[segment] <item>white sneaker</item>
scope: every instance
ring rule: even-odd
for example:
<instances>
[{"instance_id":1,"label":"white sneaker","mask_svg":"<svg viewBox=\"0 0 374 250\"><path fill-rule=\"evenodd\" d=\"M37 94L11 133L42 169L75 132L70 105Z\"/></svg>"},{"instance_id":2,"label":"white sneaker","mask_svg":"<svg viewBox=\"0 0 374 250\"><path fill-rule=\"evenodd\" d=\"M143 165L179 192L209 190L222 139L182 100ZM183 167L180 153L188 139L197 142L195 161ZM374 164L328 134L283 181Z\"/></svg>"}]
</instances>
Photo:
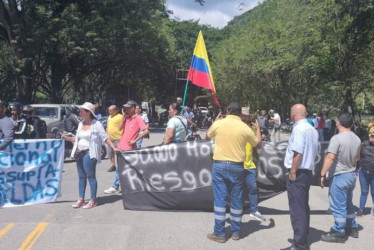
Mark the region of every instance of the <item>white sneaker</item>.
<instances>
[{"instance_id":1,"label":"white sneaker","mask_svg":"<svg viewBox=\"0 0 374 250\"><path fill-rule=\"evenodd\" d=\"M257 220L262 222L266 221L266 219L263 215L262 216L260 212L256 211L257 212L252 213L251 212L249 216Z\"/></svg>"},{"instance_id":2,"label":"white sneaker","mask_svg":"<svg viewBox=\"0 0 374 250\"><path fill-rule=\"evenodd\" d=\"M374 205L371 210L371 215L374 216Z\"/></svg>"},{"instance_id":3,"label":"white sneaker","mask_svg":"<svg viewBox=\"0 0 374 250\"><path fill-rule=\"evenodd\" d=\"M105 190L104 191L105 194L113 194L118 192L118 189L114 188L115 187L111 187Z\"/></svg>"}]
</instances>

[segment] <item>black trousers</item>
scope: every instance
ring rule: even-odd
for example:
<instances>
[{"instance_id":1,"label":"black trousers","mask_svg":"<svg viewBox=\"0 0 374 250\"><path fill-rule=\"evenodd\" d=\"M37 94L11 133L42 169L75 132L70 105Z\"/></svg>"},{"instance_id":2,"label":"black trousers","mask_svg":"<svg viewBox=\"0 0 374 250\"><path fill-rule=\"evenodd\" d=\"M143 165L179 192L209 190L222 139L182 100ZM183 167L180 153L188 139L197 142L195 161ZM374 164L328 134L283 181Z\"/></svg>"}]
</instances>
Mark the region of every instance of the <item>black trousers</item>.
<instances>
[{"instance_id":1,"label":"black trousers","mask_svg":"<svg viewBox=\"0 0 374 250\"><path fill-rule=\"evenodd\" d=\"M287 190L289 202L289 206L291 222L294 233L293 238L294 244L299 245L307 245L307 238L309 230L310 222L310 208L308 203L309 201L309 193L310 185L312 177L312 172L308 170L297 170L296 179L295 181L290 181L287 177Z\"/></svg>"}]
</instances>

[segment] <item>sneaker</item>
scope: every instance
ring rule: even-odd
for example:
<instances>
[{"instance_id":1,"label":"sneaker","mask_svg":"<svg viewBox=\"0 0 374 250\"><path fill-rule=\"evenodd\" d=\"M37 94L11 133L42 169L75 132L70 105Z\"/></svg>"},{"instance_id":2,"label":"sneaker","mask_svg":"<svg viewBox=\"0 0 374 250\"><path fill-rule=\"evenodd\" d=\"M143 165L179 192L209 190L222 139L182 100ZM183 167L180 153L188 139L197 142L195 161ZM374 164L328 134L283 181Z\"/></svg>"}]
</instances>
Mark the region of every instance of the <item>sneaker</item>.
<instances>
[{"instance_id":1,"label":"sneaker","mask_svg":"<svg viewBox=\"0 0 374 250\"><path fill-rule=\"evenodd\" d=\"M374 205L371 210L371 215L374 216Z\"/></svg>"},{"instance_id":2,"label":"sneaker","mask_svg":"<svg viewBox=\"0 0 374 250\"><path fill-rule=\"evenodd\" d=\"M262 216L260 212L256 211L257 212L252 213L251 212L249 216L259 221L263 221L262 222L266 221L266 219L263 215Z\"/></svg>"},{"instance_id":3,"label":"sneaker","mask_svg":"<svg viewBox=\"0 0 374 250\"><path fill-rule=\"evenodd\" d=\"M208 235L207 233L207 238L210 240L220 243L225 243L226 239L225 241L225 237L221 237L217 236L213 233L209 233Z\"/></svg>"},{"instance_id":4,"label":"sneaker","mask_svg":"<svg viewBox=\"0 0 374 250\"><path fill-rule=\"evenodd\" d=\"M111 187L105 190L104 191L105 194L113 194L118 192L118 189L114 188L115 187Z\"/></svg>"},{"instance_id":5,"label":"sneaker","mask_svg":"<svg viewBox=\"0 0 374 250\"><path fill-rule=\"evenodd\" d=\"M359 238L359 233L358 228L346 228L346 234L347 238L349 236L353 238Z\"/></svg>"},{"instance_id":6,"label":"sneaker","mask_svg":"<svg viewBox=\"0 0 374 250\"><path fill-rule=\"evenodd\" d=\"M97 202L95 200L91 199L87 204L82 207L85 209L90 209L97 206Z\"/></svg>"},{"instance_id":7,"label":"sneaker","mask_svg":"<svg viewBox=\"0 0 374 250\"><path fill-rule=\"evenodd\" d=\"M240 236L236 234L232 234L232 238L231 236L232 240L234 240L236 241L240 239Z\"/></svg>"},{"instance_id":8,"label":"sneaker","mask_svg":"<svg viewBox=\"0 0 374 250\"><path fill-rule=\"evenodd\" d=\"M116 166L111 166L108 170L108 172L112 172L116 170Z\"/></svg>"},{"instance_id":9,"label":"sneaker","mask_svg":"<svg viewBox=\"0 0 374 250\"><path fill-rule=\"evenodd\" d=\"M364 212L360 210L359 210L356 212L356 216L361 217L364 215Z\"/></svg>"},{"instance_id":10,"label":"sneaker","mask_svg":"<svg viewBox=\"0 0 374 250\"><path fill-rule=\"evenodd\" d=\"M71 206L74 208L79 208L85 205L85 200L83 199L78 199L76 203Z\"/></svg>"},{"instance_id":11,"label":"sneaker","mask_svg":"<svg viewBox=\"0 0 374 250\"><path fill-rule=\"evenodd\" d=\"M326 234L321 236L321 240L327 242L341 243L345 243L346 239L346 237L338 234L338 233L335 232L331 230L330 232Z\"/></svg>"}]
</instances>

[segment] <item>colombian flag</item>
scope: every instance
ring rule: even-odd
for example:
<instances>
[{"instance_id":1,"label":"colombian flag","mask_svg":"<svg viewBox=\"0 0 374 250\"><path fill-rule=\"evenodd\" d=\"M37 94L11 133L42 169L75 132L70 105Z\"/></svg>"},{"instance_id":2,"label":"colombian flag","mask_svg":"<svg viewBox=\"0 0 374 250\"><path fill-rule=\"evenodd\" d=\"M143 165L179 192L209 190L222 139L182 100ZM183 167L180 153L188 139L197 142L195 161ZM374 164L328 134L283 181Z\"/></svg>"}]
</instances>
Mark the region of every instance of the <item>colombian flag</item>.
<instances>
[{"instance_id":1,"label":"colombian flag","mask_svg":"<svg viewBox=\"0 0 374 250\"><path fill-rule=\"evenodd\" d=\"M205 88L210 89L212 95L213 101L216 105L220 107L219 103L215 96L216 92L212 73L203 36L200 30L198 37L193 54L193 55L189 70L187 77L187 80L196 85Z\"/></svg>"}]
</instances>

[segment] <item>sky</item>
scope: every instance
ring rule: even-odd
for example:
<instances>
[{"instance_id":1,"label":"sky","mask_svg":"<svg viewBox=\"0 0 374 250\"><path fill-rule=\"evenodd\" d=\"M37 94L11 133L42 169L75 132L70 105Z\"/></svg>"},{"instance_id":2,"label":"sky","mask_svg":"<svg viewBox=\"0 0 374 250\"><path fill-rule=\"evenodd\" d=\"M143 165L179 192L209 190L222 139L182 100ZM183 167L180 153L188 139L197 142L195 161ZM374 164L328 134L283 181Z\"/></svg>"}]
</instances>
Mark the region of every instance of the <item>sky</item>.
<instances>
[{"instance_id":1,"label":"sky","mask_svg":"<svg viewBox=\"0 0 374 250\"><path fill-rule=\"evenodd\" d=\"M166 0L167 4L167 9L173 11L173 15L171 15L171 18L179 20L199 20L199 24L211 25L212 27L223 28L231 20L236 16L240 15L249 10L253 8L264 0L205 0L205 4L202 6L198 3L193 0Z\"/></svg>"}]
</instances>

